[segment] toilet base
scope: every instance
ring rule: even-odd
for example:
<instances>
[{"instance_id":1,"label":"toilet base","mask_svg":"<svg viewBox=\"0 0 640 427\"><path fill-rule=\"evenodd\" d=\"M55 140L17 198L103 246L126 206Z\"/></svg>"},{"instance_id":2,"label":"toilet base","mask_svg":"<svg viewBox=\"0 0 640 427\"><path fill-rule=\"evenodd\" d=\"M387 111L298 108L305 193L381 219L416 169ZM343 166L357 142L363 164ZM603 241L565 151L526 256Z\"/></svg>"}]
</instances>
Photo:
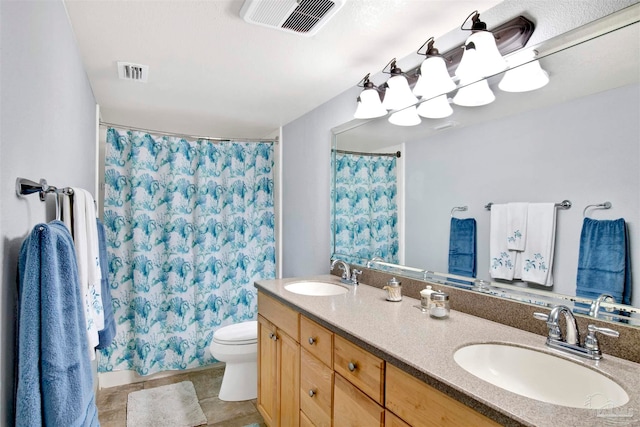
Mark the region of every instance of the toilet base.
<instances>
[{"instance_id":1,"label":"toilet base","mask_svg":"<svg viewBox=\"0 0 640 427\"><path fill-rule=\"evenodd\" d=\"M223 401L237 401L252 400L257 398L257 363L255 360L251 362L245 362L231 363L227 362L218 398Z\"/></svg>"}]
</instances>

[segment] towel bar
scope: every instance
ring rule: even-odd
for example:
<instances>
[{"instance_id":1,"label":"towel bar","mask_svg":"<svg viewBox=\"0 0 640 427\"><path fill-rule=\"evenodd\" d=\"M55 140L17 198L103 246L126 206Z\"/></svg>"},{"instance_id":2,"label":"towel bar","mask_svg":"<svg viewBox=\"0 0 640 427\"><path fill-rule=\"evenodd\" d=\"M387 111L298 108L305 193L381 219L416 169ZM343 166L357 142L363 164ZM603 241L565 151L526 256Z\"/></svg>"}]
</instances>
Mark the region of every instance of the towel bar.
<instances>
[{"instance_id":1,"label":"towel bar","mask_svg":"<svg viewBox=\"0 0 640 427\"><path fill-rule=\"evenodd\" d=\"M451 210L451 217L453 218L455 210L456 211L466 211L468 210L468 206L460 206L456 207L453 207Z\"/></svg>"},{"instance_id":2,"label":"towel bar","mask_svg":"<svg viewBox=\"0 0 640 427\"><path fill-rule=\"evenodd\" d=\"M563 201L559 203L555 203L555 207L557 208L564 209L570 209L572 206L572 202L569 200L563 200ZM493 202L489 202L486 206L485 204L485 209L490 210L491 210L491 206L493 205Z\"/></svg>"},{"instance_id":3,"label":"towel bar","mask_svg":"<svg viewBox=\"0 0 640 427\"><path fill-rule=\"evenodd\" d=\"M586 206L583 211L583 217L587 218L586 217L586 212L589 208L602 209L609 209L613 206L612 205L609 201L606 201L606 202L598 204L591 204Z\"/></svg>"}]
</instances>

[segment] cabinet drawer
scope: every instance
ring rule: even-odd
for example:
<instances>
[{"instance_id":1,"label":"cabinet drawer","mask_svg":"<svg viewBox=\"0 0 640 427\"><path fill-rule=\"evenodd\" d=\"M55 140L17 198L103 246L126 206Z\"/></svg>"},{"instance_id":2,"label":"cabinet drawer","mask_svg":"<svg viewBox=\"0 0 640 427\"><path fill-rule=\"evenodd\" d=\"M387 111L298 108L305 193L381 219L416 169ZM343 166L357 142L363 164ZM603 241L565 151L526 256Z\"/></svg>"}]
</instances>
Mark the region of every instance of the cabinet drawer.
<instances>
[{"instance_id":1,"label":"cabinet drawer","mask_svg":"<svg viewBox=\"0 0 640 427\"><path fill-rule=\"evenodd\" d=\"M301 372L300 385L300 408L313 422L316 427L331 427L331 412L334 374L332 370L321 362L307 351L303 349L301 352L300 367Z\"/></svg>"},{"instance_id":2,"label":"cabinet drawer","mask_svg":"<svg viewBox=\"0 0 640 427\"><path fill-rule=\"evenodd\" d=\"M337 335L334 335L334 370L369 396L379 404L382 405L384 401L383 397L384 391L384 361Z\"/></svg>"},{"instance_id":3,"label":"cabinet drawer","mask_svg":"<svg viewBox=\"0 0 640 427\"><path fill-rule=\"evenodd\" d=\"M411 425L418 426L459 426L463 427L470 426L498 426L499 424L452 398L397 368L388 364L386 376L386 407Z\"/></svg>"},{"instance_id":4,"label":"cabinet drawer","mask_svg":"<svg viewBox=\"0 0 640 427\"><path fill-rule=\"evenodd\" d=\"M274 324L297 342L299 342L299 313L261 292L258 292L258 313Z\"/></svg>"},{"instance_id":5,"label":"cabinet drawer","mask_svg":"<svg viewBox=\"0 0 640 427\"><path fill-rule=\"evenodd\" d=\"M334 408L333 413L334 427L338 427L347 426L351 427L362 426L373 427L377 426L384 427L384 409L348 381L336 374L335 376L334 397Z\"/></svg>"},{"instance_id":6,"label":"cabinet drawer","mask_svg":"<svg viewBox=\"0 0 640 427\"><path fill-rule=\"evenodd\" d=\"M305 349L312 354L319 360L329 367L332 367L333 347L333 333L315 322L301 315L300 320L300 339L301 347Z\"/></svg>"}]
</instances>

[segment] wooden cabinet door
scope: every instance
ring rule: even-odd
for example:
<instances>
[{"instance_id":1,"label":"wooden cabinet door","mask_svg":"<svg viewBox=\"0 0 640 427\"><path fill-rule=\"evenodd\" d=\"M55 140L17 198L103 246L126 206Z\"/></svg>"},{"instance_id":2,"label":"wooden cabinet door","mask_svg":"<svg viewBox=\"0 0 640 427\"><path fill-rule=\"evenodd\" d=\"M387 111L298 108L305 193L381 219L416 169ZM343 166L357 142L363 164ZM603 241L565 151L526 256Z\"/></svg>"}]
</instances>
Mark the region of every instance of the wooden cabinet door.
<instances>
[{"instance_id":1,"label":"wooden cabinet door","mask_svg":"<svg viewBox=\"0 0 640 427\"><path fill-rule=\"evenodd\" d=\"M263 317L258 315L258 395L257 406L267 425L274 427L277 425L278 399L278 377L277 350L278 344L275 338L277 333L276 327L270 322Z\"/></svg>"},{"instance_id":2,"label":"wooden cabinet door","mask_svg":"<svg viewBox=\"0 0 640 427\"><path fill-rule=\"evenodd\" d=\"M345 426L350 427L383 427L385 412L383 408L365 394L342 377L336 373L334 383L333 427L340 427Z\"/></svg>"},{"instance_id":3,"label":"wooden cabinet door","mask_svg":"<svg viewBox=\"0 0 640 427\"><path fill-rule=\"evenodd\" d=\"M406 423L401 419L391 412L387 410L385 412L385 427L411 427L410 425Z\"/></svg>"},{"instance_id":4,"label":"wooden cabinet door","mask_svg":"<svg viewBox=\"0 0 640 427\"><path fill-rule=\"evenodd\" d=\"M278 389L280 393L279 404L279 421L277 425L280 427L298 427L300 407L299 400L300 376L300 347L298 342L283 332L279 330L277 339L278 345L278 376L279 380Z\"/></svg>"}]
</instances>

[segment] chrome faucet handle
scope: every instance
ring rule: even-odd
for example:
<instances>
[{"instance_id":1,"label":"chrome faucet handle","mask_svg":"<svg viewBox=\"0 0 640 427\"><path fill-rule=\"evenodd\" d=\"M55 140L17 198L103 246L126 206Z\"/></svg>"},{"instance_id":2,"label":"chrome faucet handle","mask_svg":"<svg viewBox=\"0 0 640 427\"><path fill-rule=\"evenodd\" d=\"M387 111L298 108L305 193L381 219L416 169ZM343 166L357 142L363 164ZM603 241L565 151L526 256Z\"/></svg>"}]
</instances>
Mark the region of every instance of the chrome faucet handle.
<instances>
[{"instance_id":1,"label":"chrome faucet handle","mask_svg":"<svg viewBox=\"0 0 640 427\"><path fill-rule=\"evenodd\" d=\"M585 340L584 347L594 353L599 355L601 352L598 340L595 333L600 333L604 335L615 337L619 337L619 332L612 329L602 327L598 327L592 324L588 324L588 334Z\"/></svg>"},{"instance_id":2,"label":"chrome faucet handle","mask_svg":"<svg viewBox=\"0 0 640 427\"><path fill-rule=\"evenodd\" d=\"M353 268L351 272L351 280L352 284L357 285L358 285L358 275L359 277L362 273L362 271L357 269Z\"/></svg>"},{"instance_id":3,"label":"chrome faucet handle","mask_svg":"<svg viewBox=\"0 0 640 427\"><path fill-rule=\"evenodd\" d=\"M548 321L549 316L548 315L548 314L538 312L534 312L533 314L534 318L535 318L539 320Z\"/></svg>"},{"instance_id":4,"label":"chrome faucet handle","mask_svg":"<svg viewBox=\"0 0 640 427\"><path fill-rule=\"evenodd\" d=\"M555 322L551 320L549 315L545 313L534 312L533 316L538 320L542 320L546 322L548 327L548 339L561 340L562 336L559 325L556 318Z\"/></svg>"}]
</instances>

